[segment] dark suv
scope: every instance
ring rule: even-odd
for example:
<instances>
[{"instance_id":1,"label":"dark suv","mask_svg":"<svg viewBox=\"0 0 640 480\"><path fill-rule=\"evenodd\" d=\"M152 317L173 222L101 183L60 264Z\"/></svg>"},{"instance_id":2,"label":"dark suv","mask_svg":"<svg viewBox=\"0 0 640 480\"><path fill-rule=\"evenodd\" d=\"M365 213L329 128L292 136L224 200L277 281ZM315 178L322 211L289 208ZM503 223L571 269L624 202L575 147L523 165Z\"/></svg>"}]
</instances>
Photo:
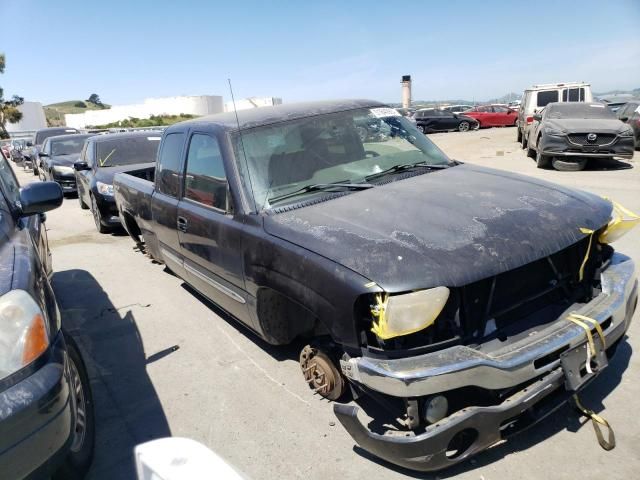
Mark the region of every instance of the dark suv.
<instances>
[{"instance_id":1,"label":"dark suv","mask_svg":"<svg viewBox=\"0 0 640 480\"><path fill-rule=\"evenodd\" d=\"M634 133L635 147L636 149L640 149L640 100L636 100L627 103L616 111L618 119L628 124L632 128Z\"/></svg>"},{"instance_id":2,"label":"dark suv","mask_svg":"<svg viewBox=\"0 0 640 480\"><path fill-rule=\"evenodd\" d=\"M45 212L59 206L63 198L60 186L53 182L37 182L20 189L16 178L5 157L0 155L0 257L0 477L4 479L44 477L53 474L57 478L80 478L91 464L94 442L94 419L91 393L85 367L75 342L62 332L60 315L49 279L52 273L50 254L45 226Z\"/></svg>"}]
</instances>

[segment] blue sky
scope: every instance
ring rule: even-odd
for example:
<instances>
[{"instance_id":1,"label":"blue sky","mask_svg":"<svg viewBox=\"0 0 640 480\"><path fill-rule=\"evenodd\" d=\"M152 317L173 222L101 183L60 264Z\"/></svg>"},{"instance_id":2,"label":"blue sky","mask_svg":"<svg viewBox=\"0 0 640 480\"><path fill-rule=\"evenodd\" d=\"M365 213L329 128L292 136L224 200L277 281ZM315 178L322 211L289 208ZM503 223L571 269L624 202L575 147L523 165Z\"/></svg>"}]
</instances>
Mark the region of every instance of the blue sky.
<instances>
[{"instance_id":1,"label":"blue sky","mask_svg":"<svg viewBox=\"0 0 640 480\"><path fill-rule=\"evenodd\" d=\"M477 0L403 1L242 1L144 1L0 0L0 50L7 55L6 73L0 79L6 95L19 94L30 100L46 103L72 99L87 99L90 93L98 93L104 102L114 104L132 103L153 96L216 94L229 98L226 78L231 77L236 96L278 96L287 101L358 97L400 102L400 76L412 74L414 99L488 99L538 83L579 80L591 81L594 91L640 88L640 0L583 1L543 0L533 2Z\"/></svg>"}]
</instances>

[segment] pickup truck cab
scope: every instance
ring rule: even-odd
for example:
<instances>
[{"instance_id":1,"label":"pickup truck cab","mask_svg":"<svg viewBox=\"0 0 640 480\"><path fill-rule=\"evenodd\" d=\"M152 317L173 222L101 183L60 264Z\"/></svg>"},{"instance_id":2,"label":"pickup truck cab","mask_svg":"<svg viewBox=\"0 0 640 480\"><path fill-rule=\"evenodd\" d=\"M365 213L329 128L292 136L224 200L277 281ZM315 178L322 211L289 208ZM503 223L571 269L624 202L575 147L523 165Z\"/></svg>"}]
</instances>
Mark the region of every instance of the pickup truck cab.
<instances>
[{"instance_id":1,"label":"pickup truck cab","mask_svg":"<svg viewBox=\"0 0 640 480\"><path fill-rule=\"evenodd\" d=\"M287 344L297 337L309 339L299 358L304 379L320 395L336 401L350 388L355 397L368 397L383 406L369 426L360 422L357 406L335 403L334 413L360 446L388 461L417 470L438 470L463 460L551 412L603 370L629 325L638 298L634 262L608 245L612 204L603 198L518 175L452 161L402 115L383 104L365 99L275 106L199 118L168 127L163 134L156 166L114 176L114 194L120 217L130 236L152 256L258 335L272 344ZM585 330L566 319L571 311L587 316L603 328L603 339L594 344L589 372L569 377L587 361ZM376 135L360 135L357 127L376 123ZM398 425L394 435L383 435L382 425Z\"/></svg>"}]
</instances>

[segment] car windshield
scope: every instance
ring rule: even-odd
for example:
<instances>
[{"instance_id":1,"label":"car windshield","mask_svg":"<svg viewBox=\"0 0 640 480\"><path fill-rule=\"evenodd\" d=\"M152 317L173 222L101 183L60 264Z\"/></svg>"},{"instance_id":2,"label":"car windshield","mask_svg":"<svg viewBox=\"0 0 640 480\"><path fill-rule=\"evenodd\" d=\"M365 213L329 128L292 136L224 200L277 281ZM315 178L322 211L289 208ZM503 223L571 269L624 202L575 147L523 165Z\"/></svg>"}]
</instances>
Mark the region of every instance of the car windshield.
<instances>
[{"instance_id":1,"label":"car windshield","mask_svg":"<svg viewBox=\"0 0 640 480\"><path fill-rule=\"evenodd\" d=\"M84 142L89 135L85 136L79 137L74 136L70 138L66 139L54 140L51 141L51 155L55 156L68 155L78 154L81 152Z\"/></svg>"},{"instance_id":2,"label":"car windshield","mask_svg":"<svg viewBox=\"0 0 640 480\"><path fill-rule=\"evenodd\" d=\"M612 111L603 104L593 103L595 104L576 102L568 102L559 104L547 105L547 118L556 119L615 119L616 117Z\"/></svg>"},{"instance_id":3,"label":"car windshield","mask_svg":"<svg viewBox=\"0 0 640 480\"><path fill-rule=\"evenodd\" d=\"M159 133L155 134L151 133L147 135L138 135L131 137L124 137L103 140L96 142L97 160L98 167L107 167L132 164L154 162L161 137Z\"/></svg>"},{"instance_id":4,"label":"car windshield","mask_svg":"<svg viewBox=\"0 0 640 480\"><path fill-rule=\"evenodd\" d=\"M48 130L41 131L36 133L34 144L37 145L41 145L44 141L46 139L50 137L55 136L68 134L81 133L74 129L68 129L60 128L62 129Z\"/></svg>"},{"instance_id":5,"label":"car windshield","mask_svg":"<svg viewBox=\"0 0 640 480\"><path fill-rule=\"evenodd\" d=\"M408 120L392 108L361 108L347 111L315 116L243 130L241 137L237 132L232 138L239 169L243 177L245 188L253 195L257 209L269 208L268 198L280 197L312 185L339 183L366 183L368 176L392 169L397 166L419 163L430 165L445 166L451 164L450 160Z\"/></svg>"}]
</instances>

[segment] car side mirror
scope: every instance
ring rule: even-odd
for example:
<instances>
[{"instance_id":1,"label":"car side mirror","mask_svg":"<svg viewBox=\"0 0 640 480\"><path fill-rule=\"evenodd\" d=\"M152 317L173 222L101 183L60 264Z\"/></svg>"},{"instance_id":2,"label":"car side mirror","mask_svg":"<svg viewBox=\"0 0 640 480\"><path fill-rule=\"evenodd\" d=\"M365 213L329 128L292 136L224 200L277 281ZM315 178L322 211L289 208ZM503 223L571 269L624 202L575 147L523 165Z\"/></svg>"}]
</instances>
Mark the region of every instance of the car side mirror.
<instances>
[{"instance_id":1,"label":"car side mirror","mask_svg":"<svg viewBox=\"0 0 640 480\"><path fill-rule=\"evenodd\" d=\"M21 212L23 216L28 216L43 213L54 209L60 206L63 200L63 193L59 184L55 182L38 182L26 185L20 189L20 196Z\"/></svg>"},{"instance_id":2,"label":"car side mirror","mask_svg":"<svg viewBox=\"0 0 640 480\"><path fill-rule=\"evenodd\" d=\"M76 171L83 171L90 170L90 168L87 162L81 161L76 161L73 166Z\"/></svg>"},{"instance_id":3,"label":"car side mirror","mask_svg":"<svg viewBox=\"0 0 640 480\"><path fill-rule=\"evenodd\" d=\"M49 157L49 154L44 152L40 152L38 153L39 157Z\"/></svg>"},{"instance_id":4,"label":"car side mirror","mask_svg":"<svg viewBox=\"0 0 640 480\"><path fill-rule=\"evenodd\" d=\"M33 145L34 144L30 141L27 141L26 144L27 147L32 147Z\"/></svg>"},{"instance_id":5,"label":"car side mirror","mask_svg":"<svg viewBox=\"0 0 640 480\"><path fill-rule=\"evenodd\" d=\"M620 117L619 116L619 120L623 122L627 122L629 118L630 117L624 116Z\"/></svg>"},{"instance_id":6,"label":"car side mirror","mask_svg":"<svg viewBox=\"0 0 640 480\"><path fill-rule=\"evenodd\" d=\"M533 117L534 120L537 121L541 121L542 119L542 115L538 114L534 114Z\"/></svg>"}]
</instances>

